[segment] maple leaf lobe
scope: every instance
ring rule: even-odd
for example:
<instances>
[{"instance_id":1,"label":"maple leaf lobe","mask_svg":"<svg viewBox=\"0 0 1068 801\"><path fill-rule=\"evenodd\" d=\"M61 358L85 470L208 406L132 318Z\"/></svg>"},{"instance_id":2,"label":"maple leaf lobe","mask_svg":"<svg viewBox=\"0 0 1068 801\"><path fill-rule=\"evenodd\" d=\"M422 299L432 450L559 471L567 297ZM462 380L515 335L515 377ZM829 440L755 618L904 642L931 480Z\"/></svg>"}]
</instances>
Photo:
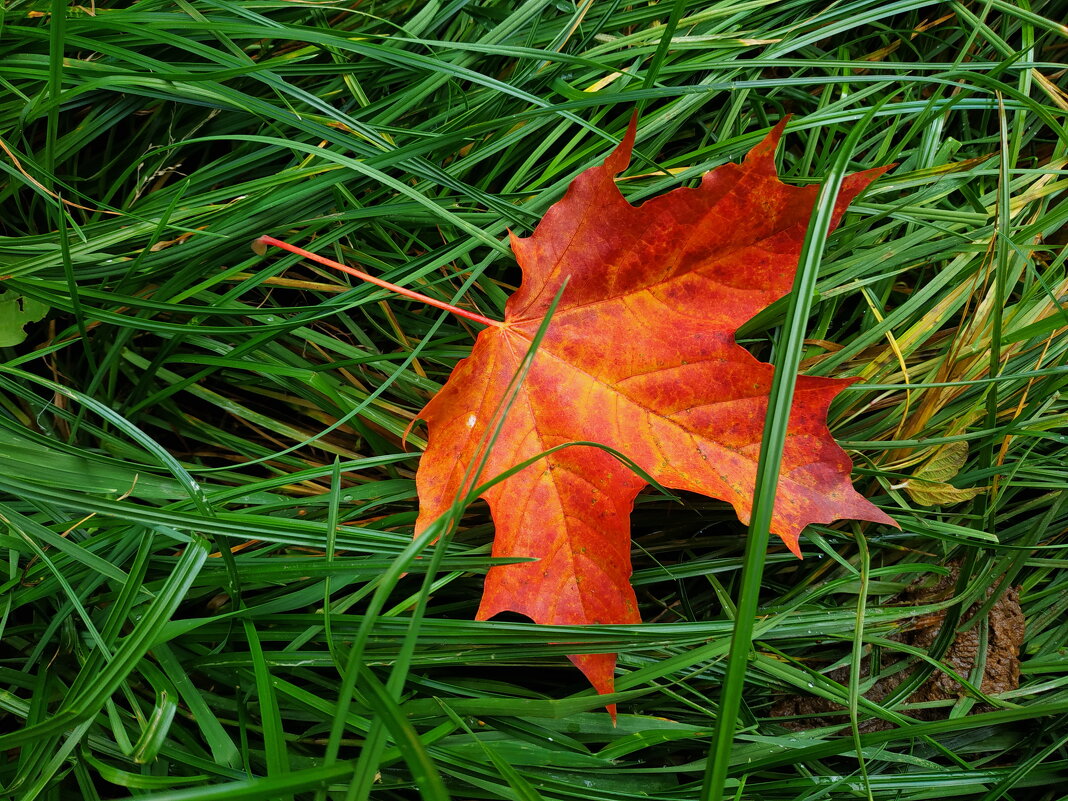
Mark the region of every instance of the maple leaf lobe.
<instances>
[{"instance_id":1,"label":"maple leaf lobe","mask_svg":"<svg viewBox=\"0 0 1068 801\"><path fill-rule=\"evenodd\" d=\"M634 207L619 193L614 177L628 165L636 129L633 122L622 142L603 163L580 174L528 238L510 237L524 280L505 306L505 327L482 330L472 351L421 413L430 433L417 476L421 529L445 511L460 491L465 471L486 456L477 485L553 447L580 440L600 442L623 453L664 486L727 500L747 524L773 369L734 342L737 327L789 291L818 187L795 188L779 183L773 156L784 120L739 164L728 164L706 174L698 187L678 189ZM477 618L485 619L508 609L542 624L639 623L636 599L631 586L629 515L645 481L602 448L570 446L539 460L483 493L496 527L493 556L528 556L539 561L491 567ZM831 400L853 381L801 376L797 381L772 528L797 555L799 532L809 523L854 518L893 524L892 520L856 492L850 482L851 461L831 436L825 421ZM483 455L483 443L509 384L565 279L569 282L491 450ZM583 654L570 657L601 693L612 691L613 654ZM851 200L885 168L849 176L843 183L831 222L836 226Z\"/></svg>"}]
</instances>

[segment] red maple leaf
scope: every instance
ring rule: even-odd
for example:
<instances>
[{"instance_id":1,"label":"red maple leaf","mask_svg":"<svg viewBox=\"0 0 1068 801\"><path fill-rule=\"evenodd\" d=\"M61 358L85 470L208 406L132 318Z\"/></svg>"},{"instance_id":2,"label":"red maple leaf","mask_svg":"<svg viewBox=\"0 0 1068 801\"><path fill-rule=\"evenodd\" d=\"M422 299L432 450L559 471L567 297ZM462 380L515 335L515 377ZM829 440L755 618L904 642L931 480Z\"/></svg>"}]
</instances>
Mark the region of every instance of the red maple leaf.
<instances>
[{"instance_id":1,"label":"red maple leaf","mask_svg":"<svg viewBox=\"0 0 1068 801\"><path fill-rule=\"evenodd\" d=\"M549 449L574 441L597 441L626 455L662 485L730 501L744 523L749 521L756 468L773 369L736 344L733 336L741 324L790 290L803 239L818 189L785 186L777 177L773 156L784 125L780 123L739 165L727 164L706 174L698 188L681 188L633 207L619 193L613 177L628 166L635 133L634 125L604 164L584 171L528 238L511 237L523 275L522 285L507 303L504 323L481 330L473 349L419 416L428 423L429 443L417 473L420 531L441 515L466 491ZM630 579L630 516L636 495L647 483L605 449L579 444L543 457L483 493L495 523L494 557L535 557L537 561L493 567L488 573L478 620L510 609L543 624L638 623L640 619ZM808 524L850 518L893 524L892 520L855 491L850 481L851 462L825 426L829 403L853 380L801 376L797 381L771 530L797 555L799 532ZM530 367L487 453L487 430L563 282L568 281ZM600 693L612 692L615 654L584 654L570 657ZM845 179L836 203L833 227L853 200L884 168L855 174ZM485 459L481 474L464 486L465 472Z\"/></svg>"},{"instance_id":2,"label":"red maple leaf","mask_svg":"<svg viewBox=\"0 0 1068 801\"><path fill-rule=\"evenodd\" d=\"M790 187L779 182L773 160L785 119L739 165L728 164L706 174L697 189L678 189L634 207L621 196L613 178L629 164L636 123L603 165L584 171L528 238L511 237L524 277L519 289L507 302L504 323L426 297L266 235L253 244L258 253L272 244L488 326L439 392L420 414L429 426L429 442L416 475L421 509L415 530L422 531L474 488L530 460L531 464L483 491L495 524L494 557L534 557L537 561L492 567L477 617L482 620L509 609L544 624L640 623L631 577L629 515L645 480L605 449L568 442L598 442L624 455L661 485L729 501L748 524L773 367L757 360L733 340L739 326L790 290L817 189ZM850 518L897 525L854 490L850 482L851 462L825 426L829 403L854 379L797 378L771 528L798 557L800 532L807 524ZM570 657L600 693L612 692L615 654L583 654ZM851 202L885 167L847 176L835 202L832 231ZM559 301L523 381L514 394L507 393L557 297Z\"/></svg>"}]
</instances>

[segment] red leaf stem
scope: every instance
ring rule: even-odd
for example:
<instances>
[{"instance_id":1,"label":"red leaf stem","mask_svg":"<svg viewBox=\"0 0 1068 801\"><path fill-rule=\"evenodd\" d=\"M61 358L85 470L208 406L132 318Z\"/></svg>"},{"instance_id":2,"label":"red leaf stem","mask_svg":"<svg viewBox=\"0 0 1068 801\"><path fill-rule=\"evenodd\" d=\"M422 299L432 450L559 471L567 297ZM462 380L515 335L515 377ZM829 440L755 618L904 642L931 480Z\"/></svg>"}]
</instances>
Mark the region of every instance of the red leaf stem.
<instances>
[{"instance_id":1,"label":"red leaf stem","mask_svg":"<svg viewBox=\"0 0 1068 801\"><path fill-rule=\"evenodd\" d=\"M264 245L271 245L302 256L308 259L349 274L373 284L409 298L450 312L459 316L487 326L502 328L504 323L458 307L375 277L369 274L280 240L265 234L253 242L253 250L261 255L265 250Z\"/></svg>"}]
</instances>

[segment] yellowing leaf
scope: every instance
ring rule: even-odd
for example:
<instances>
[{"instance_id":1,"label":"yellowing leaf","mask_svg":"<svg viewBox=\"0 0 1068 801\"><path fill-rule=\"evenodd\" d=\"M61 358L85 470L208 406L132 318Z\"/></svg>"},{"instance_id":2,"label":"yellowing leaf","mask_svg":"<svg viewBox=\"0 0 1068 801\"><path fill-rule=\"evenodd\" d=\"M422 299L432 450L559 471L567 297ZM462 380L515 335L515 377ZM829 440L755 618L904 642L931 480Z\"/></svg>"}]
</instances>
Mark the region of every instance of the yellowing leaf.
<instances>
[{"instance_id":1,"label":"yellowing leaf","mask_svg":"<svg viewBox=\"0 0 1068 801\"><path fill-rule=\"evenodd\" d=\"M985 491L986 487L961 489L947 483L920 481L914 480L909 482L906 489L913 501L923 506L948 505L970 500Z\"/></svg>"},{"instance_id":2,"label":"yellowing leaf","mask_svg":"<svg viewBox=\"0 0 1068 801\"><path fill-rule=\"evenodd\" d=\"M905 488L912 500L921 505L928 506L954 504L969 500L984 492L986 487L961 489L946 482L957 475L967 459L968 445L964 440L947 444L938 450L928 462L916 471L913 478L906 484Z\"/></svg>"},{"instance_id":3,"label":"yellowing leaf","mask_svg":"<svg viewBox=\"0 0 1068 801\"><path fill-rule=\"evenodd\" d=\"M915 473L915 478L926 482L945 482L957 475L967 459L968 451L967 441L957 441L946 444L936 452L928 462Z\"/></svg>"}]
</instances>

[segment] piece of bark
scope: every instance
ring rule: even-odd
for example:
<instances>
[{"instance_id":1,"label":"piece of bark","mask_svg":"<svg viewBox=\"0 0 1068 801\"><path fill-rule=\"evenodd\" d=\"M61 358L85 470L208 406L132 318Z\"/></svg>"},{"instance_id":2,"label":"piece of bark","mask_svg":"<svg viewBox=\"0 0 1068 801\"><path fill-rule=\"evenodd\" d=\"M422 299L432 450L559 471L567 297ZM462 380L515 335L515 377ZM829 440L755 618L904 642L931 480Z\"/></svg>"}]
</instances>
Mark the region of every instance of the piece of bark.
<instances>
[{"instance_id":1,"label":"piece of bark","mask_svg":"<svg viewBox=\"0 0 1068 801\"><path fill-rule=\"evenodd\" d=\"M987 653L980 689L987 695L1002 693L1019 687L1019 651L1023 643L1026 623L1019 601L1019 587L1010 587L995 603L988 615ZM802 730L819 726L848 723L848 717L828 713L843 712L843 706L820 697L795 695L786 698L771 707L771 716L800 719L779 721L780 725L792 730ZM959 634L940 661L967 679L973 670L979 651L979 623ZM925 587L920 579L899 595L898 603L917 606L938 602L951 597L959 572L959 564L950 564L951 572L932 586ZM937 670L907 699L908 704L957 699L967 693L962 685L945 672ZM914 618L907 629L888 638L927 651L938 636L945 615L945 611ZM878 680L863 696L877 704L892 693L912 672L911 666ZM920 721L946 718L948 708L912 709L909 716ZM860 723L861 733L888 729L893 725L879 718ZM849 681L849 668L841 667L827 673L827 677L843 685ZM969 622L981 604L977 603L964 612L962 622ZM870 676L870 657L861 664L861 678ZM973 711L986 711L990 705L978 704ZM984 597L984 601L995 590L992 586Z\"/></svg>"}]
</instances>

